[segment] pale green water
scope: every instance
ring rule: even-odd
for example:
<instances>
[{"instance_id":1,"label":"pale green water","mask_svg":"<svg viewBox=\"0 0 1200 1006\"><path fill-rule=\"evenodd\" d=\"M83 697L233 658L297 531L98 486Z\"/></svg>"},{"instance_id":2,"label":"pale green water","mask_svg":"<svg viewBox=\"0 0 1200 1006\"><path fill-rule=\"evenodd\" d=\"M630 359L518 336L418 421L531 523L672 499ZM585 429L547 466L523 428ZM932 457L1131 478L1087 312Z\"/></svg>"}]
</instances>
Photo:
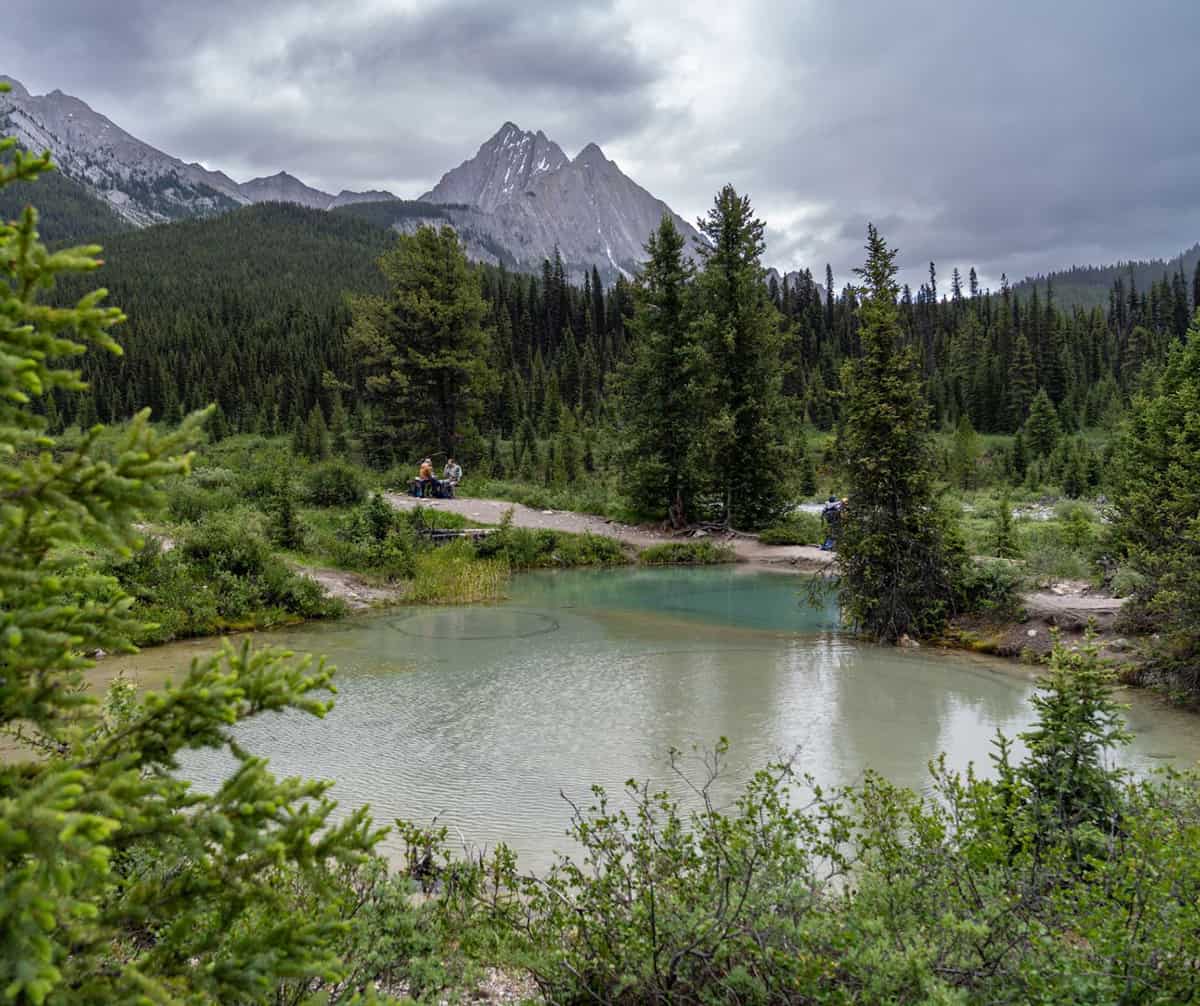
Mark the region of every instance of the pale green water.
<instances>
[{"instance_id":1,"label":"pale green water","mask_svg":"<svg viewBox=\"0 0 1200 1006\"><path fill-rule=\"evenodd\" d=\"M334 779L335 795L346 808L369 803L382 823L399 816L426 821L436 816L479 846L507 840L531 869L545 865L554 849L564 849L568 810L558 792L586 801L593 782L615 791L629 778L668 780L666 752L730 738L728 796L753 768L799 748L799 765L823 783L854 782L870 766L900 784L925 787L928 761L943 750L953 766L984 765L997 727L1012 736L1030 724L1031 676L1010 665L960 654L895 650L860 644L838 633L834 613L813 611L800 603L795 576L727 568L564 572L523 576L514 581L511 601L492 607L411 609L266 636L297 650L324 653L339 667L337 707L324 721L287 714L245 725L241 739L253 752L269 756L276 773ZM1129 719L1138 739L1123 759L1139 771L1167 760L1186 765L1200 759L1200 721L1135 693ZM150 683L209 644L160 648L123 663ZM188 757L184 773L204 786L218 783L229 763L210 752ZM122 664L105 660L106 673Z\"/></svg>"}]
</instances>

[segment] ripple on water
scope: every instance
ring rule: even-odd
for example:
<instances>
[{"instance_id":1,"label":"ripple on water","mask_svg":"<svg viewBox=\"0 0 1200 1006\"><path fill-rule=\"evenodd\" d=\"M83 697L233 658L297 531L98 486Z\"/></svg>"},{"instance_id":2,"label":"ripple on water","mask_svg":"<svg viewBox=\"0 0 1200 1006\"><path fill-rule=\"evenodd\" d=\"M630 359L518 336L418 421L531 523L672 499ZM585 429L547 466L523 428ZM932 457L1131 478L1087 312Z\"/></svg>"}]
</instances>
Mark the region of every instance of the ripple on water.
<instances>
[{"instance_id":1,"label":"ripple on water","mask_svg":"<svg viewBox=\"0 0 1200 1006\"><path fill-rule=\"evenodd\" d=\"M552 633L561 628L558 619L546 613L510 608L449 608L430 611L422 611L390 619L386 623L388 627L407 635L428 639L465 640L519 639Z\"/></svg>"}]
</instances>

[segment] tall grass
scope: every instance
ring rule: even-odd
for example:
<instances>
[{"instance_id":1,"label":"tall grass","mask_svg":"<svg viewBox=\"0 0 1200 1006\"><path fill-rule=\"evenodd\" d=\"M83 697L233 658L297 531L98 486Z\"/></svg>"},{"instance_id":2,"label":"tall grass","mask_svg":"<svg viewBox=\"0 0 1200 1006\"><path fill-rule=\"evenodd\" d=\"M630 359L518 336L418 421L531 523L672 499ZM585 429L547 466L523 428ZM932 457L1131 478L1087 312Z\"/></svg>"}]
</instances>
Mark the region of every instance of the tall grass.
<instances>
[{"instance_id":1,"label":"tall grass","mask_svg":"<svg viewBox=\"0 0 1200 1006\"><path fill-rule=\"evenodd\" d=\"M456 542L417 556L415 564L416 571L410 590L406 592L405 599L412 603L439 604L464 604L502 600L509 577L508 565L500 560L477 558L470 542Z\"/></svg>"}]
</instances>

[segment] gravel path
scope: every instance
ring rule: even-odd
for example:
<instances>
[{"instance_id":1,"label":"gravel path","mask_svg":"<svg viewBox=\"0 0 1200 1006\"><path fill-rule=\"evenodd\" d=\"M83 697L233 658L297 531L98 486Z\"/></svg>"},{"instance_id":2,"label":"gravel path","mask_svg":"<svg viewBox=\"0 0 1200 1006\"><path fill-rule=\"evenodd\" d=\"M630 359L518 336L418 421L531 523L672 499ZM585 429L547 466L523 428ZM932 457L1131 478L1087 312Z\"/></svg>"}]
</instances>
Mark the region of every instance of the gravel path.
<instances>
[{"instance_id":1,"label":"gravel path","mask_svg":"<svg viewBox=\"0 0 1200 1006\"><path fill-rule=\"evenodd\" d=\"M378 586L357 573L340 570L294 564L293 569L311 578L321 585L329 596L343 599L352 611L362 611L378 605L395 603L402 597L403 591L400 587Z\"/></svg>"},{"instance_id":2,"label":"gravel path","mask_svg":"<svg viewBox=\"0 0 1200 1006\"><path fill-rule=\"evenodd\" d=\"M452 500L418 499L401 493L386 493L385 498L398 509L411 509L417 506L454 513L482 524L499 524L509 509L513 510L513 524L518 527L580 533L591 533L615 539L636 548L643 548L671 541L687 540L684 536L667 534L653 527L628 525L595 516L567 511L539 510L507 501L458 497ZM729 536L715 534L712 540L732 547L739 561L789 566L804 571L823 570L833 562L833 555L814 546L774 546L761 544L755 536L734 534Z\"/></svg>"}]
</instances>

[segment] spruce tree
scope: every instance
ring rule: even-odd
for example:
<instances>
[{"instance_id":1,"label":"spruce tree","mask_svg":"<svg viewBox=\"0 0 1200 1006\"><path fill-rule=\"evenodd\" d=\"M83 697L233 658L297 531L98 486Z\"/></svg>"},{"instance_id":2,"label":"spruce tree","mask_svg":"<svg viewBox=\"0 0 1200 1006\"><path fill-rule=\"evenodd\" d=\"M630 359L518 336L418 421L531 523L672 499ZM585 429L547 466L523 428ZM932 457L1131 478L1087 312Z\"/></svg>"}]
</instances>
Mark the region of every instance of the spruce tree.
<instances>
[{"instance_id":1,"label":"spruce tree","mask_svg":"<svg viewBox=\"0 0 1200 1006\"><path fill-rule=\"evenodd\" d=\"M817 492L817 480L815 464L808 446L807 438L801 429L797 450L797 489L803 497L811 497Z\"/></svg>"},{"instance_id":2,"label":"spruce tree","mask_svg":"<svg viewBox=\"0 0 1200 1006\"><path fill-rule=\"evenodd\" d=\"M268 532L273 542L280 547L289 550L298 550L303 548L305 537L304 527L295 504L294 491L288 479L282 477L274 488L268 501L269 517Z\"/></svg>"},{"instance_id":3,"label":"spruce tree","mask_svg":"<svg viewBox=\"0 0 1200 1006\"><path fill-rule=\"evenodd\" d=\"M710 483L720 496L727 521L734 526L751 529L765 526L780 518L788 506L780 341L776 312L769 299L760 258L764 247L762 221L754 217L749 197L741 196L728 184L717 195L707 217L698 223L709 243L697 247L703 266L697 282L700 337L708 355L715 381L708 436L711 447Z\"/></svg>"},{"instance_id":4,"label":"spruce tree","mask_svg":"<svg viewBox=\"0 0 1200 1006\"><path fill-rule=\"evenodd\" d=\"M461 456L475 417L481 409L482 393L492 381L489 365L490 338L483 325L487 310L475 268L469 264L453 228L420 227L413 235L398 235L396 246L378 261L389 291L382 297L360 296L352 300L353 320L350 341L361 368L366 399L379 407L378 420L365 433L374 443L419 453L439 451Z\"/></svg>"},{"instance_id":5,"label":"spruce tree","mask_svg":"<svg viewBox=\"0 0 1200 1006\"><path fill-rule=\"evenodd\" d=\"M1013 355L1008 374L1008 410L1010 429L1019 429L1025 420L1036 391L1036 369L1028 341L1023 333L1019 333L1016 339Z\"/></svg>"},{"instance_id":6,"label":"spruce tree","mask_svg":"<svg viewBox=\"0 0 1200 1006\"><path fill-rule=\"evenodd\" d=\"M1200 315L1196 313L1185 343L1175 345L1159 380L1150 390L1137 396L1118 439L1111 474L1114 500L1112 534L1124 561L1144 578L1131 601L1131 617L1159 630L1164 638L1155 662L1192 693L1200 692Z\"/></svg>"},{"instance_id":7,"label":"spruce tree","mask_svg":"<svg viewBox=\"0 0 1200 1006\"><path fill-rule=\"evenodd\" d=\"M647 260L634 288L634 314L629 324L634 337L629 361L620 369L617 386L623 480L622 488L636 510L685 523L692 518L696 492L702 484L704 465L702 451L708 371L707 358L696 331L691 263L684 257L684 240L668 214L646 244Z\"/></svg>"},{"instance_id":8,"label":"spruce tree","mask_svg":"<svg viewBox=\"0 0 1200 1006\"><path fill-rule=\"evenodd\" d=\"M1046 457L1051 454L1058 442L1061 432L1061 425L1053 405L1044 389L1039 389L1033 400L1024 430L1024 443L1034 457Z\"/></svg>"},{"instance_id":9,"label":"spruce tree","mask_svg":"<svg viewBox=\"0 0 1200 1006\"><path fill-rule=\"evenodd\" d=\"M1016 536L1012 516L1012 503L1006 492L999 499L996 504L995 518L991 532L991 544L995 555L1002 558L1014 559L1020 557L1021 551Z\"/></svg>"},{"instance_id":10,"label":"spruce tree","mask_svg":"<svg viewBox=\"0 0 1200 1006\"><path fill-rule=\"evenodd\" d=\"M303 442L304 446L303 450L304 456L314 461L320 461L328 459L330 455L330 438L323 412L319 404L314 404L309 413L304 429Z\"/></svg>"},{"instance_id":11,"label":"spruce tree","mask_svg":"<svg viewBox=\"0 0 1200 1006\"><path fill-rule=\"evenodd\" d=\"M955 430L950 458L950 474L954 482L963 490L974 488L976 475L975 470L980 452L979 438L968 415L964 413L960 418Z\"/></svg>"},{"instance_id":12,"label":"spruce tree","mask_svg":"<svg viewBox=\"0 0 1200 1006\"><path fill-rule=\"evenodd\" d=\"M346 459L350 452L349 425L349 419L346 412L340 388L335 387L332 396L332 405L328 427L332 452L342 459Z\"/></svg>"},{"instance_id":13,"label":"spruce tree","mask_svg":"<svg viewBox=\"0 0 1200 1006\"><path fill-rule=\"evenodd\" d=\"M226 415L219 403L216 403L207 424L207 429L211 442L217 443L229 436L230 428Z\"/></svg>"},{"instance_id":14,"label":"spruce tree","mask_svg":"<svg viewBox=\"0 0 1200 1006\"><path fill-rule=\"evenodd\" d=\"M83 545L128 553L139 544L135 523L162 510L167 480L186 474L203 415L192 415L176 433L157 434L144 409L110 445L101 445L99 429L68 445L48 435L34 405L49 392L75 397L86 390L77 372L54 364L90 349L120 353L110 331L124 315L102 305L103 290L50 307L38 302L62 276L94 271L100 264L95 246L50 253L37 239L36 213L28 208L15 225L0 224L0 728L32 757L0 760L0 983L4 1001L23 1004L277 1003L288 981L302 989L345 976L336 958L342 929L335 874L363 860L378 839L363 810L335 822L327 783L277 779L234 739L236 724L259 713L292 709L322 715L331 682L329 668L246 644L191 662L168 690L125 699L106 710L82 686L90 651L132 651L131 639L143 629L130 614L132 602L113 579L99 574L82 559ZM192 789L177 776L181 756L198 748L225 749L232 774L210 794ZM47 171L48 157L34 158L0 139L0 187ZM294 894L302 878L307 895Z\"/></svg>"},{"instance_id":15,"label":"spruce tree","mask_svg":"<svg viewBox=\"0 0 1200 1006\"><path fill-rule=\"evenodd\" d=\"M949 520L938 507L934 491L934 462L927 407L913 350L904 346L896 302L895 255L872 224L868 228L866 265L857 272L863 281L859 311L862 356L843 365L844 406L838 433L837 449L848 488L848 499L838 543L839 592L844 616L855 629L877 640L893 642L903 635L927 635L938 631L952 612L964 557Z\"/></svg>"},{"instance_id":16,"label":"spruce tree","mask_svg":"<svg viewBox=\"0 0 1200 1006\"><path fill-rule=\"evenodd\" d=\"M1016 482L1023 480L1027 471L1028 457L1022 432L1018 430L1013 438L1010 455L1010 468Z\"/></svg>"},{"instance_id":17,"label":"spruce tree","mask_svg":"<svg viewBox=\"0 0 1200 1006\"><path fill-rule=\"evenodd\" d=\"M578 433L578 424L572 411L564 408L559 426L555 455L563 482L570 484L578 480L582 470L582 449Z\"/></svg>"}]
</instances>

